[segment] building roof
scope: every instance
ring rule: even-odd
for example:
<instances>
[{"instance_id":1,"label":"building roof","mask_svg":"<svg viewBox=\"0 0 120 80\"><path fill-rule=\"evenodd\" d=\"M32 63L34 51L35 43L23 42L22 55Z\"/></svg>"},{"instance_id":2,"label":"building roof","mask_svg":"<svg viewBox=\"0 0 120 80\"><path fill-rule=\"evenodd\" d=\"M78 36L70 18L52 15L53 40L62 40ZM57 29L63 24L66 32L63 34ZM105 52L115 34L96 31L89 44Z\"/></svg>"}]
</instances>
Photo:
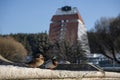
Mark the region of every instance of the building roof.
<instances>
[{"instance_id":1,"label":"building roof","mask_svg":"<svg viewBox=\"0 0 120 80\"><path fill-rule=\"evenodd\" d=\"M84 24L84 22L77 8L75 7L67 6L63 6L65 7L59 8L57 9L56 14L52 17L51 21L55 21L64 20L70 20L73 19L71 20L78 19Z\"/></svg>"}]
</instances>

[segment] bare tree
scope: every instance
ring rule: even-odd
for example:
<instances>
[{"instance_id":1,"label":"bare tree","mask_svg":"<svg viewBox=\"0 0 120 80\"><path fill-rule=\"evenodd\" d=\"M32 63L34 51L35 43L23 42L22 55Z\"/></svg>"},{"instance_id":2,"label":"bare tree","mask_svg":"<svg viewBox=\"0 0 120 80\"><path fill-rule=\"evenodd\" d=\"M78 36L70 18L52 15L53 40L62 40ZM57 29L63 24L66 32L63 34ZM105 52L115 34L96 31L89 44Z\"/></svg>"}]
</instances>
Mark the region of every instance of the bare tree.
<instances>
[{"instance_id":1,"label":"bare tree","mask_svg":"<svg viewBox=\"0 0 120 80\"><path fill-rule=\"evenodd\" d=\"M59 56L62 58L60 59L71 61L69 62L76 63L77 60L83 59L87 60L85 59L86 57L84 56L86 56L83 49L82 48L81 44L79 43L75 43L77 44L72 45L68 42L67 41L64 41L60 42L56 42L55 46L58 53L58 57Z\"/></svg>"},{"instance_id":2,"label":"bare tree","mask_svg":"<svg viewBox=\"0 0 120 80\"><path fill-rule=\"evenodd\" d=\"M99 19L101 20L96 21L95 26L95 28L93 32L95 40L93 41L97 42L97 45L102 53L106 56L113 60L114 60L119 63L120 63L120 61L117 59L116 54L120 53L120 43L119 45L120 41L120 17L114 18L104 18L106 17Z\"/></svg>"}]
</instances>

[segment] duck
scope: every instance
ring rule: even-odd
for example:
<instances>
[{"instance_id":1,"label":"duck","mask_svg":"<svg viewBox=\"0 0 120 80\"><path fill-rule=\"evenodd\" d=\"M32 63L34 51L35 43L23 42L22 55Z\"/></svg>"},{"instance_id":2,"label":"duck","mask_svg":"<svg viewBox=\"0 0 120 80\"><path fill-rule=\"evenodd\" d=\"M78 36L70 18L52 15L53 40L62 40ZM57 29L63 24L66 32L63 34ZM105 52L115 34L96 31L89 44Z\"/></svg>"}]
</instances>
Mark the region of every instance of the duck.
<instances>
[{"instance_id":1,"label":"duck","mask_svg":"<svg viewBox=\"0 0 120 80\"><path fill-rule=\"evenodd\" d=\"M42 54L38 54L36 55L35 55L31 61L27 63L28 66L33 68L37 68L41 66L41 64L42 66L44 62L44 58Z\"/></svg>"},{"instance_id":2,"label":"duck","mask_svg":"<svg viewBox=\"0 0 120 80\"><path fill-rule=\"evenodd\" d=\"M58 66L58 62L56 57L53 57L53 58L47 61L45 65L46 70L47 69L51 69L52 70Z\"/></svg>"}]
</instances>

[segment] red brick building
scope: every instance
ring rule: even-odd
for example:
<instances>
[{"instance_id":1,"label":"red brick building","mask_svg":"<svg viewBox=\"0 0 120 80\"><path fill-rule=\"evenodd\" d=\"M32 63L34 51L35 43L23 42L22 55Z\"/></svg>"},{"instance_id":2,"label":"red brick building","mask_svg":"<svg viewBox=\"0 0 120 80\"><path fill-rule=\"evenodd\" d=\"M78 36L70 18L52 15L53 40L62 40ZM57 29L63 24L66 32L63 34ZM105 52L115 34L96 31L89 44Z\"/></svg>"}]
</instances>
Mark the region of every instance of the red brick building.
<instances>
[{"instance_id":1,"label":"red brick building","mask_svg":"<svg viewBox=\"0 0 120 80\"><path fill-rule=\"evenodd\" d=\"M51 20L49 33L49 37L50 41L54 42L53 43L57 41L67 40L70 44L71 42L71 45L74 44L79 41L80 42L84 45L88 44L86 29L82 18L80 15L80 14L77 8L75 7L65 6L61 8L57 8L59 9L57 10L55 16L54 14Z\"/></svg>"}]
</instances>

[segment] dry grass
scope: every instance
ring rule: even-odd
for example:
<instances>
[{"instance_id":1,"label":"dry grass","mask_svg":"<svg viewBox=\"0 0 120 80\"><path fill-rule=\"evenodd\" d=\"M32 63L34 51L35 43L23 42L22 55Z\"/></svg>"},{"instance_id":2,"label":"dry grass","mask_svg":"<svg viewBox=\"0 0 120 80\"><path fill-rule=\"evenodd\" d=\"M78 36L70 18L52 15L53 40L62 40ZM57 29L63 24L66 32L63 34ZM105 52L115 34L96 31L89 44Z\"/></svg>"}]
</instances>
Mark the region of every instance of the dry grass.
<instances>
[{"instance_id":1,"label":"dry grass","mask_svg":"<svg viewBox=\"0 0 120 80\"><path fill-rule=\"evenodd\" d=\"M24 48L22 44L14 40L13 38L9 37L3 37L5 38L1 37L0 38L0 54L7 59L13 61L21 62L24 61L27 54L27 52L25 48Z\"/></svg>"}]
</instances>

